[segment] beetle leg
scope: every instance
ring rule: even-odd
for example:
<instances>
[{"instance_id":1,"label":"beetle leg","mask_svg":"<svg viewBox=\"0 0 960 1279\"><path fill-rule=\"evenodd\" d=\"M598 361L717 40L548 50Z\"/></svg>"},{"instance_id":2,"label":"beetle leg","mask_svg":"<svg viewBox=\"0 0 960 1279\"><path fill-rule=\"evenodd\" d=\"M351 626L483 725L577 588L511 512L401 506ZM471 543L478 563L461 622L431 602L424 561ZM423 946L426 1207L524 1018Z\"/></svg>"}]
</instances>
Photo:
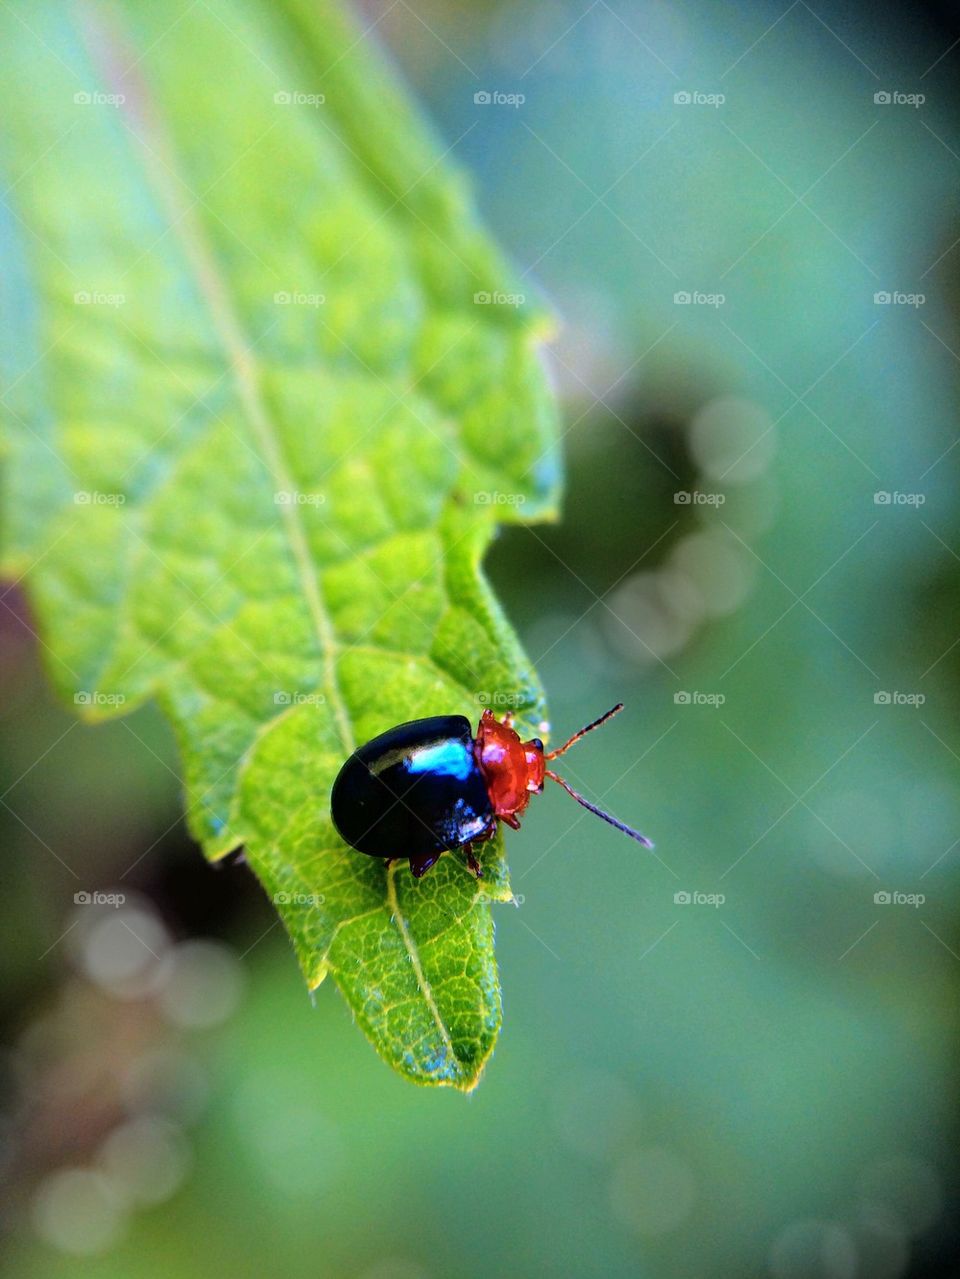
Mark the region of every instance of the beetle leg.
<instances>
[{"instance_id":1,"label":"beetle leg","mask_svg":"<svg viewBox=\"0 0 960 1279\"><path fill-rule=\"evenodd\" d=\"M483 878L483 869L473 851L472 843L468 843L463 846L463 850L468 868L475 876L479 880Z\"/></svg>"},{"instance_id":2,"label":"beetle leg","mask_svg":"<svg viewBox=\"0 0 960 1279\"><path fill-rule=\"evenodd\" d=\"M517 816L513 814L506 814L501 816L501 819L514 830L520 830L520 822Z\"/></svg>"},{"instance_id":3,"label":"beetle leg","mask_svg":"<svg viewBox=\"0 0 960 1279\"><path fill-rule=\"evenodd\" d=\"M418 879L422 877L439 859L441 853L429 853L418 856L410 856L409 861L410 868L414 877Z\"/></svg>"},{"instance_id":4,"label":"beetle leg","mask_svg":"<svg viewBox=\"0 0 960 1279\"><path fill-rule=\"evenodd\" d=\"M515 717L514 712L508 710L504 715L501 722L506 728L512 728L514 723Z\"/></svg>"}]
</instances>

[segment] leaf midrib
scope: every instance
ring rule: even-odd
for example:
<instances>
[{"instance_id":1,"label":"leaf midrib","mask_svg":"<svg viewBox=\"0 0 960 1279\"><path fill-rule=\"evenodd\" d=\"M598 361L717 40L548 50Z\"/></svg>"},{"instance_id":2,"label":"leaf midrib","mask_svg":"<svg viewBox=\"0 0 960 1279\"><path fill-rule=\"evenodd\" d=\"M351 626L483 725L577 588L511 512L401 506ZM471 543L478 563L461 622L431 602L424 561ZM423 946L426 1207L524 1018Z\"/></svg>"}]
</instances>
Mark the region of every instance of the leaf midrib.
<instances>
[{"instance_id":1,"label":"leaf midrib","mask_svg":"<svg viewBox=\"0 0 960 1279\"><path fill-rule=\"evenodd\" d=\"M424 999L437 1025L442 1041L451 1058L462 1068L462 1064L455 1053L450 1035L441 1015L432 992L432 988L424 973L417 946L408 929L406 920L401 910L396 890L395 875L399 860L395 859L389 862L386 873L387 898L391 913L409 955L414 975Z\"/></svg>"},{"instance_id":2,"label":"leaf midrib","mask_svg":"<svg viewBox=\"0 0 960 1279\"><path fill-rule=\"evenodd\" d=\"M152 146L127 122L127 129L136 140L145 171L166 206L175 233L196 275L197 290L208 307L260 447L279 489L294 490L270 416L260 394L253 353L243 335L227 289L193 207L180 200L167 175L177 173L175 155L156 111L146 109L153 102L147 86L140 76L135 100L141 108L138 122L150 135ZM281 503L281 519L285 527L304 595L323 655L324 677L345 755L353 754L355 739L337 678L336 652L339 647L335 630L319 592L319 570L312 562L306 535L295 505ZM462 1072L466 1066L457 1055L399 905L394 880L397 861L392 861L386 869L386 900L410 960L416 982L447 1050ZM125 102L121 109L127 117L134 112Z\"/></svg>"},{"instance_id":3,"label":"leaf midrib","mask_svg":"<svg viewBox=\"0 0 960 1279\"><path fill-rule=\"evenodd\" d=\"M144 158L144 165L167 207L175 231L195 273L199 294L208 306L217 334L222 342L241 399L265 461L278 490L290 492L295 488L258 386L253 353L244 338L227 290L192 207L179 199L166 175L176 170L173 150L155 121L152 138L157 151L131 129ZM350 755L356 746L337 679L334 652L336 641L334 627L321 598L318 585L319 571L312 563L305 532L296 504L280 503L280 519L285 528L305 600L323 654L325 687L329 693L344 751Z\"/></svg>"}]
</instances>

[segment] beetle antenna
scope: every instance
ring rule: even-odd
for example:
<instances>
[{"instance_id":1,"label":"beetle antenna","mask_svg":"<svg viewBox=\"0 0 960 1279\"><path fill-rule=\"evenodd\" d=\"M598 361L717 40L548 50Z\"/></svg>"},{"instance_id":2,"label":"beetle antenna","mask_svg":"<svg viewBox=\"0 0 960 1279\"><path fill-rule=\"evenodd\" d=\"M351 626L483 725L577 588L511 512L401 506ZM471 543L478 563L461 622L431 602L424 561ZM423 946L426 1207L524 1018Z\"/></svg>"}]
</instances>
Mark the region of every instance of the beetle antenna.
<instances>
[{"instance_id":1,"label":"beetle antenna","mask_svg":"<svg viewBox=\"0 0 960 1279\"><path fill-rule=\"evenodd\" d=\"M545 774L560 785L564 790L582 806L617 829L638 841L646 847L652 849L655 845L645 836L594 805L576 791L563 779L556 774L552 770L546 769ZM602 718L605 719L619 708L619 706Z\"/></svg>"},{"instance_id":2,"label":"beetle antenna","mask_svg":"<svg viewBox=\"0 0 960 1279\"><path fill-rule=\"evenodd\" d=\"M624 705L621 701L597 719L579 730L562 746L546 754L543 758L550 760L557 758L567 751L570 747L586 734L599 727L623 709Z\"/></svg>"}]
</instances>

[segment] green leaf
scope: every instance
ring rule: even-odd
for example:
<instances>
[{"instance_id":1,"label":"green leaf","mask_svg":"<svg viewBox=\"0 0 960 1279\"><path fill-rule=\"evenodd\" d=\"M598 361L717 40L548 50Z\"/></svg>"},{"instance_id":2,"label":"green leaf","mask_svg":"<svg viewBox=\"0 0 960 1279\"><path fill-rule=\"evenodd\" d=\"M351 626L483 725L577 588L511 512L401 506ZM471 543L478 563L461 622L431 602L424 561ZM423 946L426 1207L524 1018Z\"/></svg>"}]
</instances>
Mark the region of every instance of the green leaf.
<instances>
[{"instance_id":1,"label":"green leaf","mask_svg":"<svg viewBox=\"0 0 960 1279\"><path fill-rule=\"evenodd\" d=\"M546 321L531 305L475 304L474 294L519 291L476 219L467 190L360 34L322 0L212 0L182 7L11 1L0 9L7 86L0 160L11 192L0 218L6 320L1 350L5 439L4 572L27 580L50 673L62 695L93 720L157 698L171 719L182 753L190 828L212 859L240 846L279 911L311 988L330 971L367 1036L393 1068L416 1082L473 1088L498 1034L501 1012L488 899L511 897L500 840L485 848L483 893L454 853L416 883L404 863L385 864L346 849L330 825L329 788L353 747L397 722L439 712L477 716L484 696L511 695L526 728L543 718L542 689L478 568L498 521L550 517L558 500L554 411L535 348Z\"/></svg>"}]
</instances>

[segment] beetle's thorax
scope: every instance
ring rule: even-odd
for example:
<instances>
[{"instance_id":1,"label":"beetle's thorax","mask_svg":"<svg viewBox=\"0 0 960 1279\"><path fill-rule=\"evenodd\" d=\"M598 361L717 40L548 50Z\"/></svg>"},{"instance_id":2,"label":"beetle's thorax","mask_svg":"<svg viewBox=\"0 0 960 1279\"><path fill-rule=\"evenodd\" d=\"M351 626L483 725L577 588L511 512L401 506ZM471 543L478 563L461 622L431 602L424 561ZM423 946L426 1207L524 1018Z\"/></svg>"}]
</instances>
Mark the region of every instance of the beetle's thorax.
<instances>
[{"instance_id":1,"label":"beetle's thorax","mask_svg":"<svg viewBox=\"0 0 960 1279\"><path fill-rule=\"evenodd\" d=\"M492 711L488 709L483 712L477 733L475 747L478 764L487 786L496 817L510 816L522 811L528 802L530 794L542 792L545 766L542 743L536 740L523 742L517 732L506 723L498 722Z\"/></svg>"}]
</instances>

